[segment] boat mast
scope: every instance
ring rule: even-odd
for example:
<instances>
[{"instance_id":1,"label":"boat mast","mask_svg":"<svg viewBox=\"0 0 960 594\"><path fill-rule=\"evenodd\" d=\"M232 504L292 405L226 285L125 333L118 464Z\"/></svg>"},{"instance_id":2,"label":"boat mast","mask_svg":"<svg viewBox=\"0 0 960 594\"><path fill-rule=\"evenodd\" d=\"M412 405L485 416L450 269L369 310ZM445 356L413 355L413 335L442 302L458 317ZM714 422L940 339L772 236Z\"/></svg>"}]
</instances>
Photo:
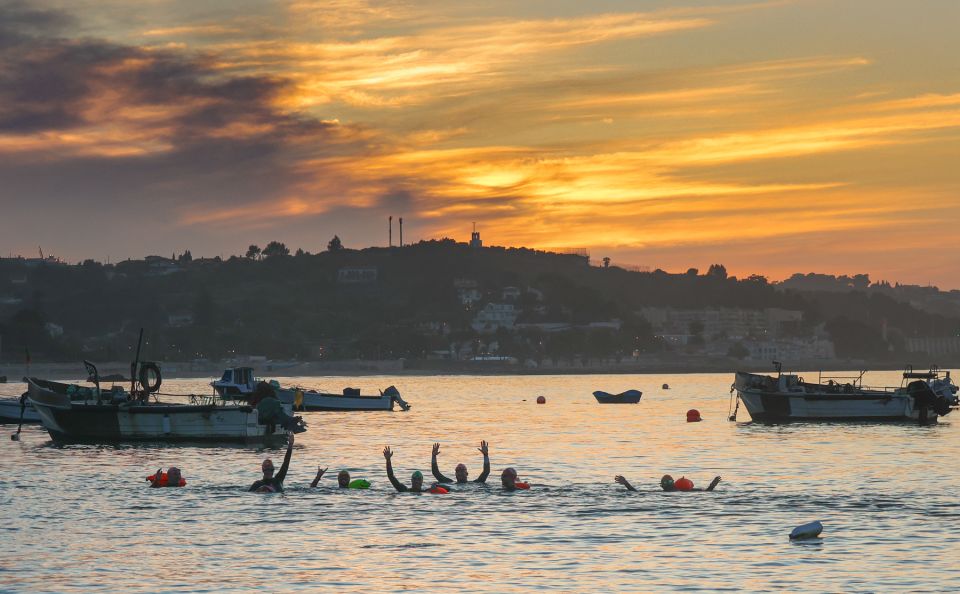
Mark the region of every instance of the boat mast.
<instances>
[{"instance_id":1,"label":"boat mast","mask_svg":"<svg viewBox=\"0 0 960 594\"><path fill-rule=\"evenodd\" d=\"M132 397L135 393L137 369L139 365L139 361L143 336L143 328L141 327L138 340L135 358L134 362L131 363L131 370L130 374L131 380L131 387L130 391Z\"/></svg>"}]
</instances>

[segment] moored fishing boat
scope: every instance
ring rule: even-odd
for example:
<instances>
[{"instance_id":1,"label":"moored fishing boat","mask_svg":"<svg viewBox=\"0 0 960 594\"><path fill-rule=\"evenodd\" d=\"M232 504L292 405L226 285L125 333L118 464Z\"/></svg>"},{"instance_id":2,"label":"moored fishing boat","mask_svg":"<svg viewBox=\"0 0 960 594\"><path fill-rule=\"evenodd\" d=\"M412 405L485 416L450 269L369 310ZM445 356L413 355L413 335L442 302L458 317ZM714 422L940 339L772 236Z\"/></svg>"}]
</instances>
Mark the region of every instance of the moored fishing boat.
<instances>
[{"instance_id":1,"label":"moored fishing boat","mask_svg":"<svg viewBox=\"0 0 960 594\"><path fill-rule=\"evenodd\" d=\"M344 389L342 394L324 392L312 389L305 389L299 386L283 387L275 379L268 382L273 388L282 404L292 406L295 410L312 411L392 411L395 403L403 410L407 410L411 407L402 397L395 386L390 386L377 395L361 394L359 390L348 388ZM246 367L226 369L221 379L210 382L216 393L222 397L243 400L248 398L254 393L257 384L264 380L255 377L252 368Z\"/></svg>"},{"instance_id":2,"label":"moored fishing boat","mask_svg":"<svg viewBox=\"0 0 960 594\"><path fill-rule=\"evenodd\" d=\"M900 387L868 387L863 385L864 372L852 377L820 377L816 383L808 382L796 374L783 373L780 362L775 362L777 377L737 371L731 392L736 392L737 406L742 402L754 421L763 422L808 421L915 421L922 423L936 422L939 416L949 414L958 403L956 386L951 379L949 371L943 372L936 368L926 372L915 372L908 367ZM736 420L735 408L730 419Z\"/></svg>"},{"instance_id":3,"label":"moored fishing boat","mask_svg":"<svg viewBox=\"0 0 960 594\"><path fill-rule=\"evenodd\" d=\"M89 398L80 401L71 397L81 386L33 378L28 378L29 398L50 436L57 441L106 442L141 441L177 441L238 442L243 443L286 440L287 433L278 427L261 423L256 409L250 405L232 404L211 399L189 403L176 403L152 401L118 387L106 391L92 390Z\"/></svg>"}]
</instances>

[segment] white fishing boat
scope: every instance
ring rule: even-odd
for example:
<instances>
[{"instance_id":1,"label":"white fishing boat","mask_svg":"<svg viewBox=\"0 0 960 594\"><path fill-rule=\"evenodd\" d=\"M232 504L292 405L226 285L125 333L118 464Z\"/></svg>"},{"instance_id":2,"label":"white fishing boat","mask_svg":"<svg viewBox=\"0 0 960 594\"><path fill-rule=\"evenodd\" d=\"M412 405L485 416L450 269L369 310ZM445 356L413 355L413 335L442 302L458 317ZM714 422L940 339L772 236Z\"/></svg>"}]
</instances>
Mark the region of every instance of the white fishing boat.
<instances>
[{"instance_id":1,"label":"white fishing boat","mask_svg":"<svg viewBox=\"0 0 960 594\"><path fill-rule=\"evenodd\" d=\"M904 372L901 387L868 387L863 385L864 372L852 377L819 377L817 382L808 382L798 375L782 372L780 362L774 362L777 369L777 376L737 372L731 392L736 392L737 408L742 401L754 422L812 421L914 421L922 423L936 422L939 417L950 413L958 404L957 387L953 382L948 371L943 372L935 368L925 372L915 372L910 368ZM730 417L734 421L737 413L735 408Z\"/></svg>"},{"instance_id":2,"label":"white fishing boat","mask_svg":"<svg viewBox=\"0 0 960 594\"><path fill-rule=\"evenodd\" d=\"M39 423L40 419L39 415L33 407L25 398L7 397L0 397L0 424L9 423L27 423Z\"/></svg>"},{"instance_id":3,"label":"white fishing boat","mask_svg":"<svg viewBox=\"0 0 960 594\"><path fill-rule=\"evenodd\" d=\"M160 441L233 442L247 443L278 440L285 441L288 433L278 427L260 423L256 409L252 406L208 399L186 403L175 403L151 401L118 387L106 391L92 390L89 399L79 400L72 397L81 386L28 377L29 400L38 414L44 427L54 440L89 442Z\"/></svg>"},{"instance_id":4,"label":"white fishing boat","mask_svg":"<svg viewBox=\"0 0 960 594\"><path fill-rule=\"evenodd\" d=\"M396 403L403 410L407 410L411 407L401 396L395 386L390 386L377 395L363 394L358 390L346 387L340 394L299 387L283 387L275 380L268 380L282 404L293 406L294 410L313 411L391 411ZM253 369L249 367L239 367L225 370L221 378L210 383L220 397L242 400L249 398L254 392L258 384L264 380L255 377Z\"/></svg>"},{"instance_id":5,"label":"white fishing boat","mask_svg":"<svg viewBox=\"0 0 960 594\"><path fill-rule=\"evenodd\" d=\"M289 430L305 431L302 420L290 417L290 408L265 402L257 407L213 397L181 396L182 402L161 402L157 397L162 381L159 365L140 361L141 330L135 359L131 366L130 391L114 384L109 390L102 390L97 367L88 361L83 361L92 387L56 382L32 377L28 379L28 400L36 410L44 427L55 441L104 442L149 441L225 442L248 443L286 441ZM270 415L271 419L261 419L259 409ZM284 423L288 429L283 429L275 423Z\"/></svg>"}]
</instances>

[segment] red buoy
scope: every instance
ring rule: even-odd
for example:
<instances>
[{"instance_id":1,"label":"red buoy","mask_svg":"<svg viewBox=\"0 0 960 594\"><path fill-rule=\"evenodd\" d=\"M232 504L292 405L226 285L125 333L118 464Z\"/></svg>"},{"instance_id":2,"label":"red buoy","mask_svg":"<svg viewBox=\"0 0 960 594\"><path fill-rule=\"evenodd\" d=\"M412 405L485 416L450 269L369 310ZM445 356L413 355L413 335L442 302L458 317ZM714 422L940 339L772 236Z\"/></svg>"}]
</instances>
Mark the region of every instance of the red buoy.
<instances>
[{"instance_id":1,"label":"red buoy","mask_svg":"<svg viewBox=\"0 0 960 594\"><path fill-rule=\"evenodd\" d=\"M691 409L687 411L687 422L700 422L702 419L700 413L697 409Z\"/></svg>"},{"instance_id":2,"label":"red buoy","mask_svg":"<svg viewBox=\"0 0 960 594\"><path fill-rule=\"evenodd\" d=\"M542 396L538 396L537 401L538 404L545 404L546 402L546 401L545 397L541 395Z\"/></svg>"},{"instance_id":3,"label":"red buoy","mask_svg":"<svg viewBox=\"0 0 960 594\"><path fill-rule=\"evenodd\" d=\"M684 477L679 478L674 483L676 490L681 491L691 491L694 487L693 481Z\"/></svg>"}]
</instances>

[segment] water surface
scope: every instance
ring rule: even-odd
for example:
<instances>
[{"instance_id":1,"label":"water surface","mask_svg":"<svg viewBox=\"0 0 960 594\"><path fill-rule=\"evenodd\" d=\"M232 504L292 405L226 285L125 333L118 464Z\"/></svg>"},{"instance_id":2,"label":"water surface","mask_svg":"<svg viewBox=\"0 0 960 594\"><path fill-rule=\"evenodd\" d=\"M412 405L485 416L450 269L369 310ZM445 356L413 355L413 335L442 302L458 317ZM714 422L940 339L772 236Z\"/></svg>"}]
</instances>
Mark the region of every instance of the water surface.
<instances>
[{"instance_id":1,"label":"water surface","mask_svg":"<svg viewBox=\"0 0 960 594\"><path fill-rule=\"evenodd\" d=\"M25 428L21 441L0 440L0 527L5 553L0 559L0 591L75 592L97 589L131 592L309 591L325 587L346 591L454 588L458 591L589 590L684 590L943 591L960 588L960 572L953 558L960 525L957 428L950 417L936 426L864 424L753 425L742 408L738 424L726 421L731 374L697 375L299 378L288 380L337 391L347 384L369 391L395 384L414 409L405 413L306 413L310 430L298 437L283 496L245 493L266 455L280 463L282 451L240 447L188 447L159 445L54 447L40 427ZM470 486L446 496L395 494L384 474L383 445L394 447L394 466L403 481L417 468L429 476L430 445L441 441L440 468L450 477L457 462L465 462L475 477L483 461L476 447L483 438L490 442L493 469L488 486ZM724 480L713 494L662 493L656 484L663 473L691 478L700 487L719 474ZM180 466L189 484L185 489L148 489L144 476L169 465ZM595 388L617 393L630 387L645 391L638 405L598 405L590 395ZM514 465L533 490L507 494L498 489L500 469ZM801 544L787 541L792 527L813 520L824 522L823 538ZM337 491L335 473L343 468L374 483L370 491ZM204 380L164 380L163 391L208 393ZM320 489L307 488L318 465L331 468ZM871 373L873 383L900 384L896 373ZM625 474L640 492L628 492L612 481L615 474ZM685 411L694 407L702 411L703 423L686 424ZM0 394L17 395L23 384L0 385Z\"/></svg>"}]
</instances>

